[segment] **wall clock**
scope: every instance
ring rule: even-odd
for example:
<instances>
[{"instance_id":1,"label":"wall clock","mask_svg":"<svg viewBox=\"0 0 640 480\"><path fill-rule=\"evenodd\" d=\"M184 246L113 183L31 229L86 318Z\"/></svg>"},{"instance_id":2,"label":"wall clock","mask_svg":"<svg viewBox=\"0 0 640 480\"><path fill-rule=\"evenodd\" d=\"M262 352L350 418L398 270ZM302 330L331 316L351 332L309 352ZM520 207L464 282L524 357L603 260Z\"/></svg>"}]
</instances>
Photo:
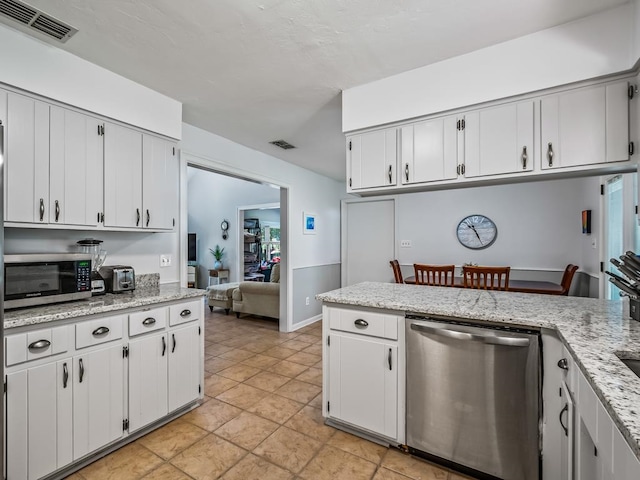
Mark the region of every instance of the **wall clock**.
<instances>
[{"instance_id":1,"label":"wall clock","mask_svg":"<svg viewBox=\"0 0 640 480\"><path fill-rule=\"evenodd\" d=\"M497 235L497 228L494 222L484 215L474 214L466 217L461 220L457 227L456 234L459 242L465 247L476 250L487 248L495 242Z\"/></svg>"},{"instance_id":2,"label":"wall clock","mask_svg":"<svg viewBox=\"0 0 640 480\"><path fill-rule=\"evenodd\" d=\"M225 241L228 237L228 232L227 232L229 228L229 223L227 220L223 220L220 225L222 230L222 237Z\"/></svg>"}]
</instances>

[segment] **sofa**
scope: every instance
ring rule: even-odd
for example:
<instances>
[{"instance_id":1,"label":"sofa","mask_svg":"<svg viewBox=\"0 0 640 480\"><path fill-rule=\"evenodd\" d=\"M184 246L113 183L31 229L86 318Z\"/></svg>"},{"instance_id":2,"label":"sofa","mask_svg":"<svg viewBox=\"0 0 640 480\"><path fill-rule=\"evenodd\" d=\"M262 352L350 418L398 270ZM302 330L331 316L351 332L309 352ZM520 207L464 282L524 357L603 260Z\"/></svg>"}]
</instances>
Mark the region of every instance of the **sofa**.
<instances>
[{"instance_id":1,"label":"sofa","mask_svg":"<svg viewBox=\"0 0 640 480\"><path fill-rule=\"evenodd\" d=\"M279 283L280 277L280 264L274 264L272 268L271 274L269 282L255 282L251 281L241 282L233 292L232 297L232 308L238 318L243 313L279 319L279 312L280 304L279 299L280 287Z\"/></svg>"}]
</instances>

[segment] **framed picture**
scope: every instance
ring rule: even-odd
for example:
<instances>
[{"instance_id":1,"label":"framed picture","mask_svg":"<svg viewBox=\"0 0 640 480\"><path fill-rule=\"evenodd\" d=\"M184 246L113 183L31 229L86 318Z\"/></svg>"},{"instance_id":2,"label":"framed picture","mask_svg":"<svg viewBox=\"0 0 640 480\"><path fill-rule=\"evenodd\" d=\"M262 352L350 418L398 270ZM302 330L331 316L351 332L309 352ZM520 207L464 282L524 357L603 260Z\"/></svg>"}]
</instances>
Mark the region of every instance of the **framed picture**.
<instances>
[{"instance_id":1,"label":"framed picture","mask_svg":"<svg viewBox=\"0 0 640 480\"><path fill-rule=\"evenodd\" d=\"M316 234L317 227L316 222L316 215L312 213L303 212L303 234Z\"/></svg>"},{"instance_id":2,"label":"framed picture","mask_svg":"<svg viewBox=\"0 0 640 480\"><path fill-rule=\"evenodd\" d=\"M582 233L585 234L590 234L591 232L591 210L583 210L582 213Z\"/></svg>"}]
</instances>

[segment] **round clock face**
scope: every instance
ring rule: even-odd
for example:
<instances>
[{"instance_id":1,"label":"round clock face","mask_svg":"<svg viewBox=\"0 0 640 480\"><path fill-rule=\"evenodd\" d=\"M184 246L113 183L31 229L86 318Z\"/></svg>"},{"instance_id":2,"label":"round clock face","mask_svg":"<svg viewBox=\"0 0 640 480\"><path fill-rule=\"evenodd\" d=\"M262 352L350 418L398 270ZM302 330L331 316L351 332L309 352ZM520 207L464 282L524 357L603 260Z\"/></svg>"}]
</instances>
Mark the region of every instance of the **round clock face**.
<instances>
[{"instance_id":1,"label":"round clock face","mask_svg":"<svg viewBox=\"0 0 640 480\"><path fill-rule=\"evenodd\" d=\"M463 246L472 249L481 249L486 248L493 244L497 236L497 228L494 222L486 216L480 215L471 215L466 217L458 224L456 234L459 241Z\"/></svg>"},{"instance_id":2,"label":"round clock face","mask_svg":"<svg viewBox=\"0 0 640 480\"><path fill-rule=\"evenodd\" d=\"M229 225L228 223L225 219L221 224L221 229L226 231L227 229L228 231Z\"/></svg>"}]
</instances>

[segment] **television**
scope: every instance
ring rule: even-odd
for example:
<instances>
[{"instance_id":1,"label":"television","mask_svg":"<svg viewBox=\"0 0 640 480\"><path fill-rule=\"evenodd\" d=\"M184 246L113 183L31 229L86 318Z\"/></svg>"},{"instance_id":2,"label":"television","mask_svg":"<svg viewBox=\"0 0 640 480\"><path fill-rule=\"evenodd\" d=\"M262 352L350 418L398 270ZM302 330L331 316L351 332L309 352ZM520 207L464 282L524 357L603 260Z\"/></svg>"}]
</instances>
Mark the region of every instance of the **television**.
<instances>
[{"instance_id":1,"label":"television","mask_svg":"<svg viewBox=\"0 0 640 480\"><path fill-rule=\"evenodd\" d=\"M197 237L196 233L188 233L188 262L193 263L197 263Z\"/></svg>"}]
</instances>

